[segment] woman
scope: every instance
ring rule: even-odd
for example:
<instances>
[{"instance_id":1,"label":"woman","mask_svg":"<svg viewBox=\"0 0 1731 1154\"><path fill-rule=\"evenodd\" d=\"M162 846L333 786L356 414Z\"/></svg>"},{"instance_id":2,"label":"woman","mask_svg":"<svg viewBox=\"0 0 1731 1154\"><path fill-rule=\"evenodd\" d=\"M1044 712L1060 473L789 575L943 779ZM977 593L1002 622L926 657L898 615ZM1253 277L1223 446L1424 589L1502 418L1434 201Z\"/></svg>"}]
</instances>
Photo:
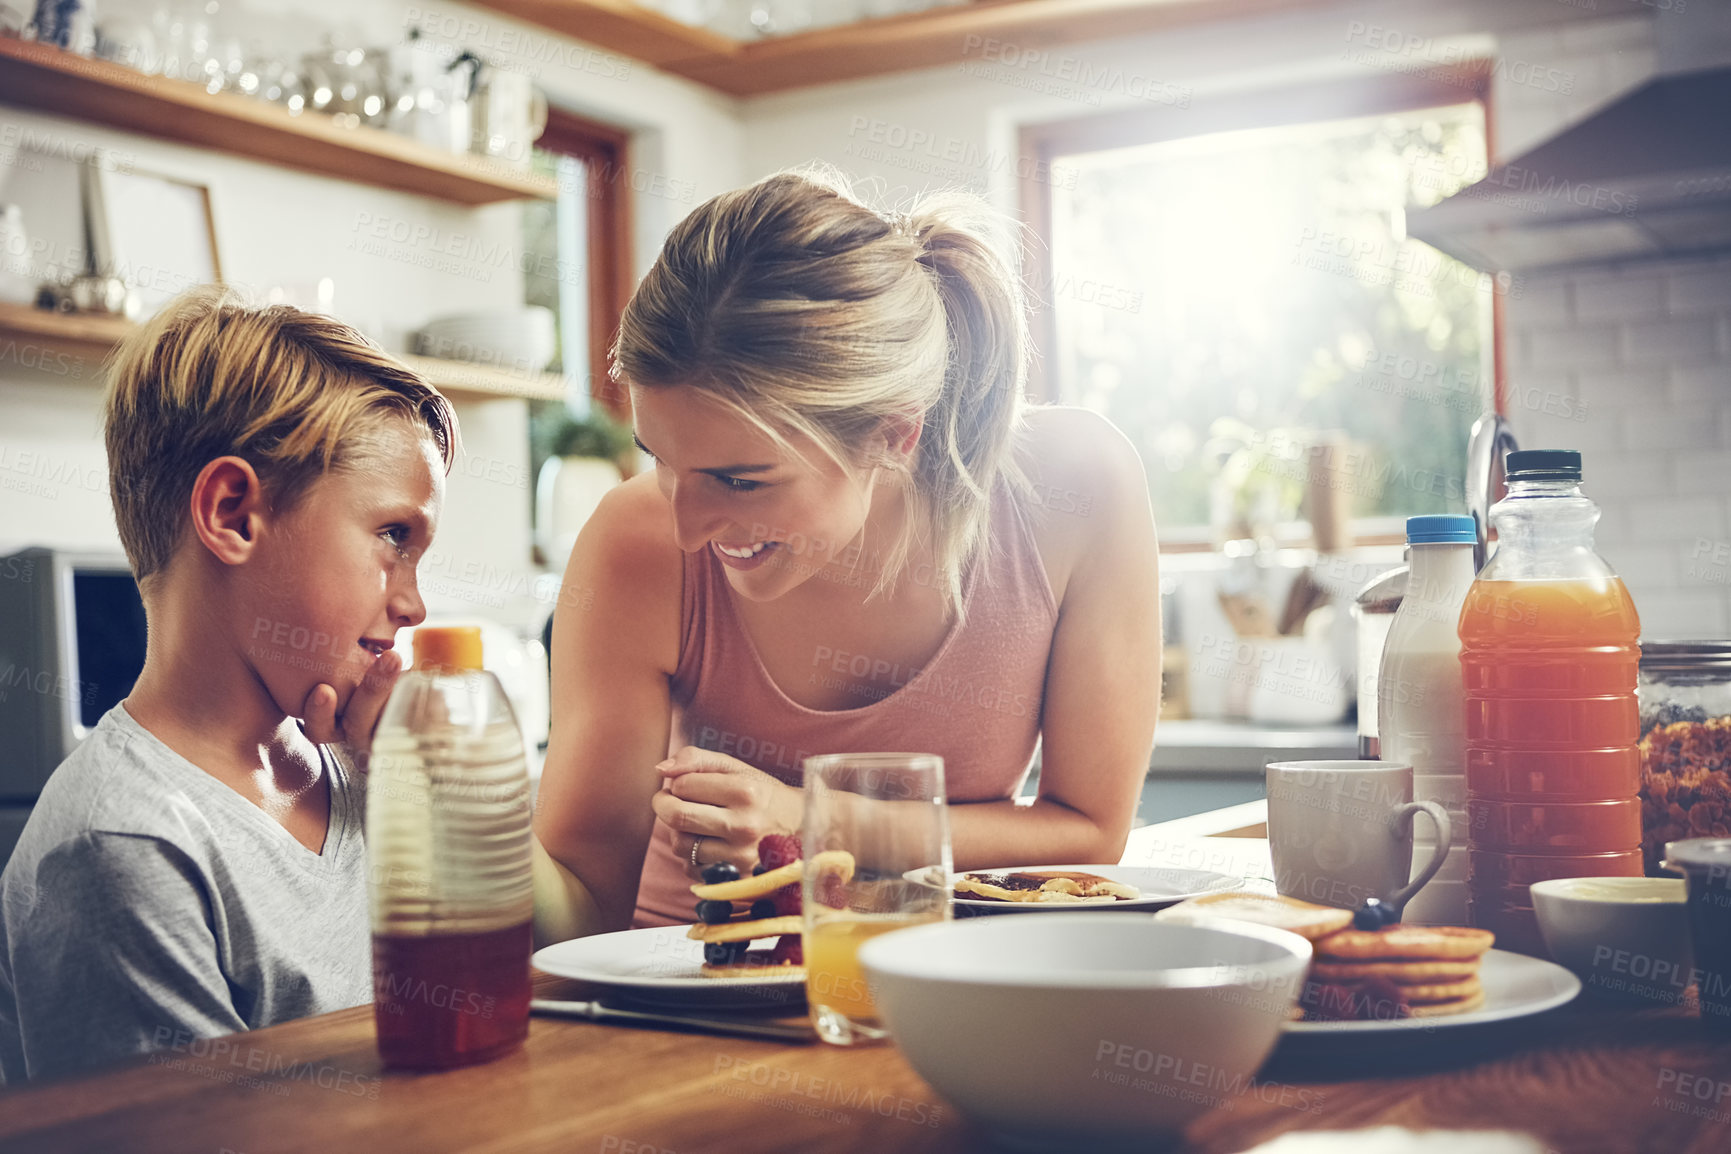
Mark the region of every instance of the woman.
<instances>
[{"instance_id":1,"label":"woman","mask_svg":"<svg viewBox=\"0 0 1731 1154\"><path fill-rule=\"evenodd\" d=\"M956 867L1118 860L1150 757L1161 670L1156 541L1143 470L1131 445L1103 419L1079 409L1030 408L1022 398L1028 335L1016 278L993 244L993 213L972 195L938 193L906 215L881 215L856 200L836 173L820 170L782 173L706 202L676 227L623 313L612 374L630 390L637 439L656 467L613 490L575 543L552 633L553 726L537 810L539 916L540 938L692 920L690 886L704 866L726 861L749 873L762 835L799 831L801 758L822 751L915 750L945 757ZM1038 798L1016 804L1038 741L1043 745Z\"/></svg>"}]
</instances>

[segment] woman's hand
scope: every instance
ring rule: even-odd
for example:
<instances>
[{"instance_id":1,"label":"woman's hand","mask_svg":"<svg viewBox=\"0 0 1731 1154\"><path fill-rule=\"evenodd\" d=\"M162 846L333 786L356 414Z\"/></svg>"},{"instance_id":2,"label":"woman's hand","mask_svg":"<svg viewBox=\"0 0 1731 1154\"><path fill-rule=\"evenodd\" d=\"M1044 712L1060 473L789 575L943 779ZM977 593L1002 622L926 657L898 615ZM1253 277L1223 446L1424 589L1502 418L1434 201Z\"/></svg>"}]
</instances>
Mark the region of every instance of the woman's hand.
<instances>
[{"instance_id":1,"label":"woman's hand","mask_svg":"<svg viewBox=\"0 0 1731 1154\"><path fill-rule=\"evenodd\" d=\"M757 863L757 844L764 835L798 833L803 815L803 792L729 755L688 746L656 767L664 776L662 787L651 800L655 813L673 832L673 850L694 877L708 864L732 862L745 877ZM692 845L700 839L697 870L690 870Z\"/></svg>"}]
</instances>

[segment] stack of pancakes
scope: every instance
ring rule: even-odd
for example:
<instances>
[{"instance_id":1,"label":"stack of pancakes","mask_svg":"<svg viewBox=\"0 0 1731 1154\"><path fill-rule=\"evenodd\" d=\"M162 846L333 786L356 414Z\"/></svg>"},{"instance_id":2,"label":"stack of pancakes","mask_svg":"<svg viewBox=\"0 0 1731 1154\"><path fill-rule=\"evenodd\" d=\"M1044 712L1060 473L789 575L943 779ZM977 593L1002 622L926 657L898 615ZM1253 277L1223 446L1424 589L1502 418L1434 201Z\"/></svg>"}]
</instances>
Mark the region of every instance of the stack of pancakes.
<instances>
[{"instance_id":1,"label":"stack of pancakes","mask_svg":"<svg viewBox=\"0 0 1731 1154\"><path fill-rule=\"evenodd\" d=\"M1478 977L1479 964L1495 939L1490 931L1469 928L1391 925L1375 930L1352 929L1353 912L1272 895L1228 893L1192 899L1158 912L1156 919L1200 925L1219 918L1252 922L1294 932L1313 943L1313 962L1297 1009L1306 1020L1386 1020L1411 1017L1432 1017L1471 1011L1484 1005L1484 993Z\"/></svg>"},{"instance_id":2,"label":"stack of pancakes","mask_svg":"<svg viewBox=\"0 0 1731 1154\"><path fill-rule=\"evenodd\" d=\"M1488 930L1448 926L1405 926L1397 924L1372 931L1345 928L1314 942L1315 953L1303 1002L1307 1017L1334 1018L1333 1007L1356 1011L1338 1016L1353 1019L1366 1016L1354 1001L1382 1000L1384 1007L1370 1006L1371 1016L1433 1017L1476 1010L1484 1004L1484 994L1478 975L1480 961L1495 939Z\"/></svg>"},{"instance_id":3,"label":"stack of pancakes","mask_svg":"<svg viewBox=\"0 0 1731 1154\"><path fill-rule=\"evenodd\" d=\"M809 864L800 859L766 872L729 881L691 886L692 894L702 902L723 902L752 905L753 909L742 916L736 911L729 920L712 924L699 921L688 928L687 937L707 944L736 944L729 961L704 961L701 976L716 978L764 977L778 976L803 977L801 884L808 867L819 882L845 884L854 874L854 857L843 851L828 851L816 854ZM779 939L773 950L750 950L745 947L751 941L771 937ZM756 902L771 899L776 911L768 916L755 916Z\"/></svg>"},{"instance_id":4,"label":"stack of pancakes","mask_svg":"<svg viewBox=\"0 0 1731 1154\"><path fill-rule=\"evenodd\" d=\"M796 974L803 978L803 957L794 962L794 947L799 945L803 922L799 912L799 889L805 863L796 861L780 868L731 881L690 887L700 901L751 903L776 896L782 890L791 889L791 903L782 903L774 916L756 917L748 913L714 925L699 921L688 929L687 937L706 943L738 943L730 959L724 962L704 961L701 976L718 978L755 977ZM748 950L746 943L767 937L778 937L775 950ZM793 912L783 913L790 905Z\"/></svg>"}]
</instances>

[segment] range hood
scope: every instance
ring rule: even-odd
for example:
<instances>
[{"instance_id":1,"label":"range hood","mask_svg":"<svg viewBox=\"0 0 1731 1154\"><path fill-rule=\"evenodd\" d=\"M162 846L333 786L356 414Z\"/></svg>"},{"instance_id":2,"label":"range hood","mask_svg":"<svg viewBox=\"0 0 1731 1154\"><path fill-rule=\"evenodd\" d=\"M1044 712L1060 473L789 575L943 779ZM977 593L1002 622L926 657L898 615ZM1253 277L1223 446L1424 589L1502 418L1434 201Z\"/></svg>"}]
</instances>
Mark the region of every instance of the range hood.
<instances>
[{"instance_id":1,"label":"range hood","mask_svg":"<svg viewBox=\"0 0 1731 1154\"><path fill-rule=\"evenodd\" d=\"M1409 214L1408 233L1480 270L1513 272L1701 253L1731 248L1731 5L1700 5L1701 16L1687 28L1675 13L1663 13L1654 22L1659 74L1519 157L1494 167L1486 178L1438 204Z\"/></svg>"}]
</instances>

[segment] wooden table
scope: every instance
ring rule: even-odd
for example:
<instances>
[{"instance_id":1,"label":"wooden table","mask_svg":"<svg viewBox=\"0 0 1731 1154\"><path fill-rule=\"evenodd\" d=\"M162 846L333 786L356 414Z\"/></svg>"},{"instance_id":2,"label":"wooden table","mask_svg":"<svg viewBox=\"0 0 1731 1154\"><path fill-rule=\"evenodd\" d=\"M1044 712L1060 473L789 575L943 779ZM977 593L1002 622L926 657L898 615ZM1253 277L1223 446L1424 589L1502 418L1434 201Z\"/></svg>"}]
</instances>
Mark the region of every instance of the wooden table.
<instances>
[{"instance_id":1,"label":"wooden table","mask_svg":"<svg viewBox=\"0 0 1731 1154\"><path fill-rule=\"evenodd\" d=\"M0 1151L148 1150L251 1154L273 1151L595 1151L601 1154L756 1154L760 1151L958 1151L986 1149L986 1137L916 1075L892 1047L847 1050L535 1018L524 1050L486 1066L447 1073L412 1075L382 1072L374 1048L370 1007L360 1007L140 1059L111 1073L0 1094ZM1580 1003L1508 1025L1428 1032L1391 1043L1319 1046L1284 1040L1250 1088L1194 1123L1176 1150L1232 1154L1291 1130L1355 1130L1373 1126L1528 1131L1558 1152L1718 1154L1731 1149L1731 1041L1707 1038L1692 1007L1629 1011ZM1266 887L1267 843L1253 836L1197 836L1195 821L1174 830L1150 827L1133 834L1127 864L1171 863L1241 871ZM580 996L578 984L540 976L539 996ZM1230 825L1255 815L1239 806Z\"/></svg>"}]
</instances>

